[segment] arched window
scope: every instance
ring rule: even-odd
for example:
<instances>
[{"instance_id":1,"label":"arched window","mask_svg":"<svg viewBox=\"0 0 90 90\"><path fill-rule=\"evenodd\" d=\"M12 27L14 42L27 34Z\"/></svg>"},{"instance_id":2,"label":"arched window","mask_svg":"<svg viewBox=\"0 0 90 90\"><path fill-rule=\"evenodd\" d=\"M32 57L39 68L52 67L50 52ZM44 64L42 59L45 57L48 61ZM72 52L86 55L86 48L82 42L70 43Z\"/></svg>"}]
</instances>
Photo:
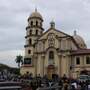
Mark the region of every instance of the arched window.
<instances>
[{"instance_id":1,"label":"arched window","mask_svg":"<svg viewBox=\"0 0 90 90\"><path fill-rule=\"evenodd\" d=\"M38 30L36 30L36 35L38 35Z\"/></svg>"},{"instance_id":2,"label":"arched window","mask_svg":"<svg viewBox=\"0 0 90 90\"><path fill-rule=\"evenodd\" d=\"M31 54L31 50L28 50L28 54Z\"/></svg>"},{"instance_id":3,"label":"arched window","mask_svg":"<svg viewBox=\"0 0 90 90\"><path fill-rule=\"evenodd\" d=\"M80 57L76 57L76 64L79 65L80 65Z\"/></svg>"},{"instance_id":4,"label":"arched window","mask_svg":"<svg viewBox=\"0 0 90 90\"><path fill-rule=\"evenodd\" d=\"M90 64L90 57L87 56L86 59L86 64Z\"/></svg>"},{"instance_id":5,"label":"arched window","mask_svg":"<svg viewBox=\"0 0 90 90\"><path fill-rule=\"evenodd\" d=\"M30 30L30 35L32 35L32 30Z\"/></svg>"},{"instance_id":6,"label":"arched window","mask_svg":"<svg viewBox=\"0 0 90 90\"><path fill-rule=\"evenodd\" d=\"M30 64L31 66L32 62L32 59L30 58L24 58L24 64Z\"/></svg>"},{"instance_id":7,"label":"arched window","mask_svg":"<svg viewBox=\"0 0 90 90\"><path fill-rule=\"evenodd\" d=\"M54 53L55 52L51 51L49 53L49 65L53 65L54 63Z\"/></svg>"},{"instance_id":8,"label":"arched window","mask_svg":"<svg viewBox=\"0 0 90 90\"><path fill-rule=\"evenodd\" d=\"M55 52L51 51L49 53L49 59L54 59L54 53Z\"/></svg>"},{"instance_id":9,"label":"arched window","mask_svg":"<svg viewBox=\"0 0 90 90\"><path fill-rule=\"evenodd\" d=\"M33 26L33 21L31 21L31 26Z\"/></svg>"},{"instance_id":10,"label":"arched window","mask_svg":"<svg viewBox=\"0 0 90 90\"><path fill-rule=\"evenodd\" d=\"M36 26L38 26L38 21L36 21Z\"/></svg>"},{"instance_id":11,"label":"arched window","mask_svg":"<svg viewBox=\"0 0 90 90\"><path fill-rule=\"evenodd\" d=\"M33 44L32 43L32 39L30 37L29 41L29 45Z\"/></svg>"}]
</instances>

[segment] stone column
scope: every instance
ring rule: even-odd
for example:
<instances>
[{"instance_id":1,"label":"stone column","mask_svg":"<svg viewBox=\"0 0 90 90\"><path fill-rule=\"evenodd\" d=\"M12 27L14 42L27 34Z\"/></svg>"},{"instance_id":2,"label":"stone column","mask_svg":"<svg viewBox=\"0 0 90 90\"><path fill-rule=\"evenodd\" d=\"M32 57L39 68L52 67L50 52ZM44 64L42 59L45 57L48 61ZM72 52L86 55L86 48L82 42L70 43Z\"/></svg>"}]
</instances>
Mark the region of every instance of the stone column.
<instances>
[{"instance_id":1,"label":"stone column","mask_svg":"<svg viewBox=\"0 0 90 90\"><path fill-rule=\"evenodd\" d=\"M66 57L66 70L67 76L70 76L70 64L71 66L70 62L71 64L71 60L68 54Z\"/></svg>"},{"instance_id":2,"label":"stone column","mask_svg":"<svg viewBox=\"0 0 90 90\"><path fill-rule=\"evenodd\" d=\"M44 64L45 56L41 56L41 75L44 76L44 68L45 70L44 66L45 68Z\"/></svg>"},{"instance_id":3,"label":"stone column","mask_svg":"<svg viewBox=\"0 0 90 90\"><path fill-rule=\"evenodd\" d=\"M58 69L59 75L61 78L61 71L62 69L61 64L62 66L61 60L62 56L61 55L57 56L59 57Z\"/></svg>"},{"instance_id":4,"label":"stone column","mask_svg":"<svg viewBox=\"0 0 90 90\"><path fill-rule=\"evenodd\" d=\"M69 68L70 64L69 57L67 54L63 54L62 58L61 59L61 75L62 77L65 73L68 77L69 75Z\"/></svg>"},{"instance_id":5,"label":"stone column","mask_svg":"<svg viewBox=\"0 0 90 90\"><path fill-rule=\"evenodd\" d=\"M38 60L37 62L38 58L36 54L34 57L34 61L35 73L35 77L37 74L37 64Z\"/></svg>"},{"instance_id":6,"label":"stone column","mask_svg":"<svg viewBox=\"0 0 90 90\"><path fill-rule=\"evenodd\" d=\"M64 56L62 56L61 63L61 75L62 77L65 73L66 75L66 59L65 61L66 57Z\"/></svg>"}]
</instances>

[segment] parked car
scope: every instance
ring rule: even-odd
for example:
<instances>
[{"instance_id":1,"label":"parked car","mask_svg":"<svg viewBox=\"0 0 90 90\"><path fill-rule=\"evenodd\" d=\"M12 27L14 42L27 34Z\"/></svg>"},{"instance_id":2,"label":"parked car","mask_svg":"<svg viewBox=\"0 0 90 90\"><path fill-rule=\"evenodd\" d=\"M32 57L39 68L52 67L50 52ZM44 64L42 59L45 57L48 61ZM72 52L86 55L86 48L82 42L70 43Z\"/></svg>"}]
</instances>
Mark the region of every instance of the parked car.
<instances>
[{"instance_id":1,"label":"parked car","mask_svg":"<svg viewBox=\"0 0 90 90\"><path fill-rule=\"evenodd\" d=\"M85 81L90 80L90 76L88 75L80 75L78 78L78 80L82 82L83 81Z\"/></svg>"}]
</instances>

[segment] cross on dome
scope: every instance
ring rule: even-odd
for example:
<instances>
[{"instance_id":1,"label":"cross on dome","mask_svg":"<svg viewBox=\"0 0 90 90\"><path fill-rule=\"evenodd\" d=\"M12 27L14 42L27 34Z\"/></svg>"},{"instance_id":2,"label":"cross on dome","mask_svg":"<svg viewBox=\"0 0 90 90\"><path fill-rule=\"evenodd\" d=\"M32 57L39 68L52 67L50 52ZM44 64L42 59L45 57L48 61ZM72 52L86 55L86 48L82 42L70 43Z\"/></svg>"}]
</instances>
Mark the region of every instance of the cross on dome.
<instances>
[{"instance_id":1,"label":"cross on dome","mask_svg":"<svg viewBox=\"0 0 90 90\"><path fill-rule=\"evenodd\" d=\"M35 8L35 12L37 12L37 8Z\"/></svg>"},{"instance_id":2,"label":"cross on dome","mask_svg":"<svg viewBox=\"0 0 90 90\"><path fill-rule=\"evenodd\" d=\"M53 20L50 22L51 28L55 28L55 22Z\"/></svg>"},{"instance_id":3,"label":"cross on dome","mask_svg":"<svg viewBox=\"0 0 90 90\"><path fill-rule=\"evenodd\" d=\"M74 36L78 35L77 34L77 31L75 29L74 31Z\"/></svg>"}]
</instances>

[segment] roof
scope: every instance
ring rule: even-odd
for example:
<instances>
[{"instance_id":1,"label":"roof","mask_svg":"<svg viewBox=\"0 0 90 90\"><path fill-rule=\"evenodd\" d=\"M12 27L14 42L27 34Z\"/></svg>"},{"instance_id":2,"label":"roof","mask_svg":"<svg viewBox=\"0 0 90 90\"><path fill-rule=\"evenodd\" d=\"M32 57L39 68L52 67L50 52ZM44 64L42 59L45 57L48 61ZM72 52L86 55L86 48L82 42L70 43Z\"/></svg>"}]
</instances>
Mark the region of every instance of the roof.
<instances>
[{"instance_id":1,"label":"roof","mask_svg":"<svg viewBox=\"0 0 90 90\"><path fill-rule=\"evenodd\" d=\"M76 31L74 31L74 33L73 37L79 46L80 48L84 48L85 50L86 46L84 39L80 36L76 34Z\"/></svg>"},{"instance_id":2,"label":"roof","mask_svg":"<svg viewBox=\"0 0 90 90\"><path fill-rule=\"evenodd\" d=\"M75 44L78 49L79 47L77 43L73 37L73 36L70 35L65 33L60 30L54 28L55 31L59 33L61 33L67 36L68 37L70 37ZM39 40L40 40L41 37L44 37L42 36L46 34L51 30L53 29L51 28L48 29L48 30L44 32L41 36L36 39Z\"/></svg>"},{"instance_id":3,"label":"roof","mask_svg":"<svg viewBox=\"0 0 90 90\"><path fill-rule=\"evenodd\" d=\"M70 37L73 37L71 36L70 35L63 32L54 28L55 31L63 34ZM50 31L51 30L53 29L51 28L50 28L44 32L38 39L40 39L40 38L44 36L42 35L44 35Z\"/></svg>"},{"instance_id":4,"label":"roof","mask_svg":"<svg viewBox=\"0 0 90 90\"><path fill-rule=\"evenodd\" d=\"M31 13L32 14L28 17L31 18L35 18L35 17L39 18L43 20L43 18L41 14L36 10L38 9L35 9L35 11Z\"/></svg>"},{"instance_id":5,"label":"roof","mask_svg":"<svg viewBox=\"0 0 90 90\"><path fill-rule=\"evenodd\" d=\"M90 54L90 49L80 49L78 50L73 50L71 53L71 55L85 55Z\"/></svg>"}]
</instances>

